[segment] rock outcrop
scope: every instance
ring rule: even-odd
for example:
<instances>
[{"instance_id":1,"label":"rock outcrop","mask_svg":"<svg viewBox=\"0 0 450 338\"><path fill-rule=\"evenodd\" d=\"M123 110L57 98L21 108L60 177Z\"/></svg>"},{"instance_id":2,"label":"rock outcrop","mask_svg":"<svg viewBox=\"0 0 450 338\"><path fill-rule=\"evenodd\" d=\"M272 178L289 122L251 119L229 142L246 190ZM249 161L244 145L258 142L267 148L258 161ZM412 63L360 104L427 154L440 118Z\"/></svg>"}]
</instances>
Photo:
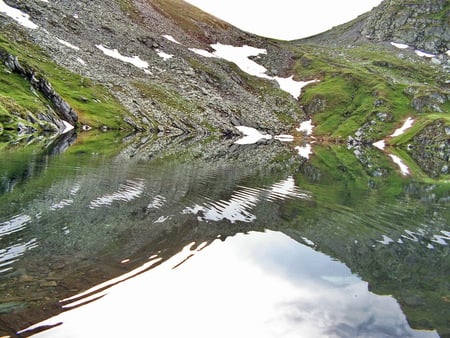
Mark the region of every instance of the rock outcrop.
<instances>
[{"instance_id":1,"label":"rock outcrop","mask_svg":"<svg viewBox=\"0 0 450 338\"><path fill-rule=\"evenodd\" d=\"M432 53L444 53L450 50L450 5L448 0L430 0L426 1L420 0L411 1L399 0L385 0L377 7L368 16L361 32L363 36L376 41L392 41L407 44Z\"/></svg>"}]
</instances>

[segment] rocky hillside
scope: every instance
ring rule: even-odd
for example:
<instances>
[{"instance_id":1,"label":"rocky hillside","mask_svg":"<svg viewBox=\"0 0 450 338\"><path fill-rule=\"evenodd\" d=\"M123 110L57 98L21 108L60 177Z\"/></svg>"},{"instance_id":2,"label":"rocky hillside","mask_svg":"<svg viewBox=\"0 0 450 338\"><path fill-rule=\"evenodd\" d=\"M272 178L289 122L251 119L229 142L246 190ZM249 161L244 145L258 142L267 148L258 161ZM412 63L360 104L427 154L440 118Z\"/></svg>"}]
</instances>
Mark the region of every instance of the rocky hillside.
<instances>
[{"instance_id":1,"label":"rocky hillside","mask_svg":"<svg viewBox=\"0 0 450 338\"><path fill-rule=\"evenodd\" d=\"M449 33L449 3L443 0L424 1L386 0L371 11L348 23L311 38L289 42L271 40L244 32L180 0L133 0L58 2L35 0L6 0L0 12L0 56L4 65L0 70L0 132L2 143L14 141L47 131L63 133L69 123L78 129L94 128L142 131L157 134L191 134L198 138L209 136L238 136L237 125L245 125L275 134L292 130L300 121L311 118L316 126L315 133L320 141L346 143L363 155L365 146L384 139L387 145L404 147L424 171L436 177L449 172L450 144ZM300 97L280 88L284 80L298 87L300 81L317 80L304 88ZM408 118L413 118L416 126L399 138L389 136ZM16 17L4 9L21 12ZM433 126L439 126L439 133L432 132Z\"/></svg>"},{"instance_id":2,"label":"rocky hillside","mask_svg":"<svg viewBox=\"0 0 450 338\"><path fill-rule=\"evenodd\" d=\"M32 70L36 78L45 78L70 105L79 117L78 127L146 130L156 132L214 134L232 134L237 132L232 126L243 124L275 132L289 130L304 117L294 97L279 89L275 82L250 76L235 65L211 54L213 43L240 46L245 44L266 49L271 73L284 74L291 63L290 52L282 49L278 44L243 32L179 0L161 1L130 0L58 2L7 0L6 4L29 15L30 25L18 24L4 13L0 14L1 35L0 45L6 58L16 58L23 68ZM18 119L31 130L42 129L39 123L34 123L39 112L52 105L39 95L40 105L35 105L36 98L29 88L17 75L23 75L6 66L1 73L2 81L23 87L32 102L15 102L22 107L20 114L12 114L11 105L6 104L6 97L0 100L5 111L1 120L5 129L16 129ZM29 83L31 77L23 76ZM7 96L16 100L15 94Z\"/></svg>"}]
</instances>

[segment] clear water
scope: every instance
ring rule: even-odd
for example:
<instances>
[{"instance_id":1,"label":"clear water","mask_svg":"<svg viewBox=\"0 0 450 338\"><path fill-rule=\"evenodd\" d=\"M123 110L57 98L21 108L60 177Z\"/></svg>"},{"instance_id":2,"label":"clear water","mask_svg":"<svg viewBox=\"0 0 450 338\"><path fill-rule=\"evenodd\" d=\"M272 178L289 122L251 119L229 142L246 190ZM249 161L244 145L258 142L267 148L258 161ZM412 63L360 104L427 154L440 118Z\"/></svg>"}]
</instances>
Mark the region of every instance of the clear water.
<instances>
[{"instance_id":1,"label":"clear water","mask_svg":"<svg viewBox=\"0 0 450 338\"><path fill-rule=\"evenodd\" d=\"M374 177L344 148L314 148L314 154L308 162L297 154L295 146L274 141L249 146L239 146L229 142L127 138L117 142L116 137L79 138L71 147L30 148L0 153L0 334L51 337L143 336L176 337L433 337L449 335L449 284L450 194L447 182L425 183L403 177L389 159L379 159L384 175Z\"/></svg>"}]
</instances>

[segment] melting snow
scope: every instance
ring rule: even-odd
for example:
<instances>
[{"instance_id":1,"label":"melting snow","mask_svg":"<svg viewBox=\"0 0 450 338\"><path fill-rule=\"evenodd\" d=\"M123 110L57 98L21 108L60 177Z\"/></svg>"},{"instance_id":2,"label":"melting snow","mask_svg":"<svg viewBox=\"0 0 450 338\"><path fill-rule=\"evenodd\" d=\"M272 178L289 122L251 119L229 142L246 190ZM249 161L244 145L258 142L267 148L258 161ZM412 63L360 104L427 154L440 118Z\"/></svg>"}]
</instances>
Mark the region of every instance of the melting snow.
<instances>
[{"instance_id":1,"label":"melting snow","mask_svg":"<svg viewBox=\"0 0 450 338\"><path fill-rule=\"evenodd\" d=\"M215 57L216 57L215 55L205 50L201 49L193 48L189 48L189 50L195 53L204 57L210 58Z\"/></svg>"},{"instance_id":2,"label":"melting snow","mask_svg":"<svg viewBox=\"0 0 450 338\"><path fill-rule=\"evenodd\" d=\"M75 60L78 60L76 61L83 65L86 65L86 62L80 58L79 57Z\"/></svg>"},{"instance_id":3,"label":"melting snow","mask_svg":"<svg viewBox=\"0 0 450 338\"><path fill-rule=\"evenodd\" d=\"M405 49L410 47L409 46L405 44L399 43L391 42L391 46L392 45L397 48L401 49Z\"/></svg>"},{"instance_id":4,"label":"melting snow","mask_svg":"<svg viewBox=\"0 0 450 338\"><path fill-rule=\"evenodd\" d=\"M173 36L169 35L161 35L168 40L177 44L180 44Z\"/></svg>"},{"instance_id":5,"label":"melting snow","mask_svg":"<svg viewBox=\"0 0 450 338\"><path fill-rule=\"evenodd\" d=\"M291 94L294 98L298 98L300 95L303 88L304 87L309 84L312 83L318 82L318 80L302 81L297 81L293 80L293 76L288 77L290 78L273 77L278 83L281 89Z\"/></svg>"},{"instance_id":6,"label":"melting snow","mask_svg":"<svg viewBox=\"0 0 450 338\"><path fill-rule=\"evenodd\" d=\"M210 46L216 50L212 53L217 57L222 58L226 60L234 63L242 70L247 73L251 75L256 76L261 78L272 79L272 78L264 73L268 70L266 68L258 64L254 61L249 59L250 56L256 56L260 54L265 54L267 53L265 49L260 49L246 45L239 47L217 43Z\"/></svg>"},{"instance_id":7,"label":"melting snow","mask_svg":"<svg viewBox=\"0 0 450 338\"><path fill-rule=\"evenodd\" d=\"M418 50L415 51L415 52L418 56L423 57L431 58L436 57L434 56L436 55L432 54Z\"/></svg>"},{"instance_id":8,"label":"melting snow","mask_svg":"<svg viewBox=\"0 0 450 338\"><path fill-rule=\"evenodd\" d=\"M298 151L299 156L304 157L304 158L309 159L309 157L313 152L312 153L312 148L311 144L307 144L304 146L298 146L294 148Z\"/></svg>"},{"instance_id":9,"label":"melting snow","mask_svg":"<svg viewBox=\"0 0 450 338\"><path fill-rule=\"evenodd\" d=\"M60 44L65 45L65 46L78 51L80 48L66 41L62 40L58 38L57 39L57 40Z\"/></svg>"},{"instance_id":10,"label":"melting snow","mask_svg":"<svg viewBox=\"0 0 450 338\"><path fill-rule=\"evenodd\" d=\"M305 133L309 136L312 135L313 129L314 129L314 125L312 125L312 121L311 119L307 121L305 121L301 123L299 128L297 128L295 129L299 132L307 132Z\"/></svg>"},{"instance_id":11,"label":"melting snow","mask_svg":"<svg viewBox=\"0 0 450 338\"><path fill-rule=\"evenodd\" d=\"M402 174L405 176L409 175L409 169L407 165L397 156L392 154L389 154L389 155L392 159L394 163L398 165L400 169Z\"/></svg>"},{"instance_id":12,"label":"melting snow","mask_svg":"<svg viewBox=\"0 0 450 338\"><path fill-rule=\"evenodd\" d=\"M74 126L67 122L68 121L63 120L64 125L65 127L62 133L63 133L63 134L68 132L74 129Z\"/></svg>"},{"instance_id":13,"label":"melting snow","mask_svg":"<svg viewBox=\"0 0 450 338\"><path fill-rule=\"evenodd\" d=\"M124 62L133 64L135 66L141 69L146 69L150 66L147 62L140 59L139 56L128 57L120 54L117 49L109 49L105 47L102 45L96 45L96 47L102 51L105 55L109 56Z\"/></svg>"},{"instance_id":14,"label":"melting snow","mask_svg":"<svg viewBox=\"0 0 450 338\"><path fill-rule=\"evenodd\" d=\"M294 98L298 98L300 96L302 88L310 83L318 81L317 80L305 81L307 82L293 80L293 76L287 78L273 77L266 74L267 70L265 67L250 59L249 57L267 53L266 49L261 49L246 45L239 47L228 45L224 45L220 43L210 45L215 51L212 53L202 49L193 48L189 48L189 50L201 56L210 58L213 57L221 58L234 63L243 71L253 76L270 80L275 80L279 85L281 89L291 94Z\"/></svg>"},{"instance_id":15,"label":"melting snow","mask_svg":"<svg viewBox=\"0 0 450 338\"><path fill-rule=\"evenodd\" d=\"M380 140L380 141L373 143L373 147L374 146L379 149L381 150L385 150L384 149L386 145L385 144L385 140Z\"/></svg>"},{"instance_id":16,"label":"melting snow","mask_svg":"<svg viewBox=\"0 0 450 338\"><path fill-rule=\"evenodd\" d=\"M391 136L394 137L401 135L408 129L413 125L414 121L415 120L410 117L408 117L406 121L404 123L402 127L397 129Z\"/></svg>"},{"instance_id":17,"label":"melting snow","mask_svg":"<svg viewBox=\"0 0 450 338\"><path fill-rule=\"evenodd\" d=\"M29 18L31 17L29 15L23 12L18 9L8 6L3 0L0 0L0 13L3 13L10 17L21 25L27 28L34 29L38 28L38 25L34 24Z\"/></svg>"},{"instance_id":18,"label":"melting snow","mask_svg":"<svg viewBox=\"0 0 450 338\"><path fill-rule=\"evenodd\" d=\"M236 126L236 127L239 131L245 135L245 136L235 142L235 144L243 145L248 144L254 144L258 142L259 140L264 139L271 139L272 137L273 136L267 134L263 134L257 130L253 128L244 126Z\"/></svg>"},{"instance_id":19,"label":"melting snow","mask_svg":"<svg viewBox=\"0 0 450 338\"><path fill-rule=\"evenodd\" d=\"M156 50L157 53L159 57L160 57L165 61L173 57L173 55L169 54L166 53L162 51Z\"/></svg>"},{"instance_id":20,"label":"melting snow","mask_svg":"<svg viewBox=\"0 0 450 338\"><path fill-rule=\"evenodd\" d=\"M295 139L294 138L292 135L288 135L280 134L282 135L278 135L273 138L281 142L291 142Z\"/></svg>"}]
</instances>

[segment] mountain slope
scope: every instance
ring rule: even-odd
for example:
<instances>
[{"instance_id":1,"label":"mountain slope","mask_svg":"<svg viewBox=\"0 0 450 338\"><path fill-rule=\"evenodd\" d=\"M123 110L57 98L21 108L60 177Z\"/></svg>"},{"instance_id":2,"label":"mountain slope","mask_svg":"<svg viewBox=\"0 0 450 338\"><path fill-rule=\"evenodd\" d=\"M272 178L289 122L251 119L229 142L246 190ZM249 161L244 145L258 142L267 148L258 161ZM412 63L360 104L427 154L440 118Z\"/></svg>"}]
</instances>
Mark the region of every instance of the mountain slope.
<instances>
[{"instance_id":1,"label":"mountain slope","mask_svg":"<svg viewBox=\"0 0 450 338\"><path fill-rule=\"evenodd\" d=\"M127 124L138 130L178 133L193 132L203 134L229 134L238 133L232 125L243 124L275 132L287 131L303 118L303 113L295 100L287 93L278 89L276 83L248 75L233 64L217 58L201 56L189 48L212 51L211 43L231 44L240 46L246 44L267 49L269 55L274 55L276 71L280 73L290 64L290 53L280 48L278 44L243 32L181 1L97 1L55 2L8 0L8 4L29 14L31 21L40 27L33 29L20 28L22 39L37 44L58 64L75 73L107 88L112 100L115 96L129 113L121 111L115 114L117 121L109 125L89 117L83 109L78 109L81 123L96 127L104 125L110 128L124 128ZM2 17L1 22L5 40L13 43L17 38L17 25ZM18 59L30 62L28 53L23 53ZM57 74L46 74L50 82Z\"/></svg>"}]
</instances>

